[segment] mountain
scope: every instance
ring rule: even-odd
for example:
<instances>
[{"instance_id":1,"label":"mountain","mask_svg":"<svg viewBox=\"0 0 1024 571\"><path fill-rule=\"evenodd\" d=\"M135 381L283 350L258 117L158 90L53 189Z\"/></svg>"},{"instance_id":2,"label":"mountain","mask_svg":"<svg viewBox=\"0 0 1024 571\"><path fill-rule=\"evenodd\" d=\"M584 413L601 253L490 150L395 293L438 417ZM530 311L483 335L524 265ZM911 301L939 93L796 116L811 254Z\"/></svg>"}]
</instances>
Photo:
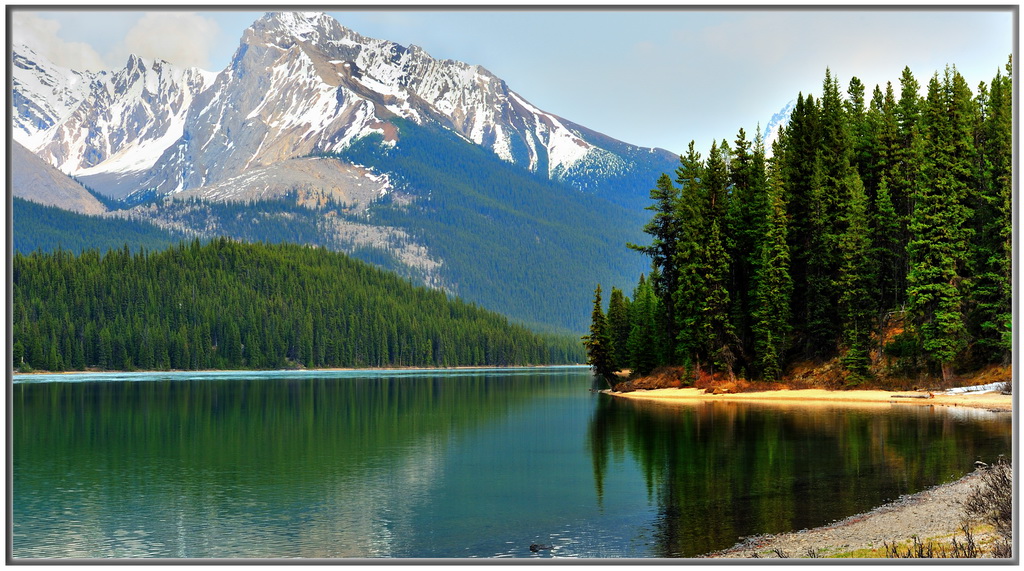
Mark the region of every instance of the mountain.
<instances>
[{"instance_id":1,"label":"mountain","mask_svg":"<svg viewBox=\"0 0 1024 571\"><path fill-rule=\"evenodd\" d=\"M12 130L14 139L34 152L50 138L48 131L54 128L86 99L94 84L100 85L107 74L75 71L57 65L28 46L18 45L12 49Z\"/></svg>"},{"instance_id":2,"label":"mountain","mask_svg":"<svg viewBox=\"0 0 1024 571\"><path fill-rule=\"evenodd\" d=\"M84 99L80 89L63 102L75 111L35 136L40 142L25 145L65 172L82 178L89 186L118 199L142 188L163 194L219 183L255 167L267 168L281 161L314 154L339 152L360 138L375 132L393 138L392 118L440 124L508 161L551 179L622 201L644 200L652 173L678 160L670 151L644 149L614 140L536 108L483 67L450 60L435 60L420 48L367 38L347 29L323 13L269 13L247 29L229 66L218 74L180 69L159 60L150 62L132 55L124 69L94 78ZM16 98L35 101L35 93L18 86L32 84L36 69L15 65Z\"/></svg>"},{"instance_id":3,"label":"mountain","mask_svg":"<svg viewBox=\"0 0 1024 571\"><path fill-rule=\"evenodd\" d=\"M628 241L641 241L649 190L662 172L674 172L679 158L671 152L626 144L539 109L482 66L432 58L421 48L363 37L322 13L268 13L246 30L230 64L218 74L131 56L123 69L99 74L79 74L53 65L24 47L14 46L13 84L17 118L14 137L38 156L103 195L124 201L120 216L149 221L193 237L231 236L248 240L297 241L342 250L532 324L583 331L586 317L573 314L585 305L595 282L625 288L647 265L638 253L609 259L598 256Z\"/></svg>"},{"instance_id":4,"label":"mountain","mask_svg":"<svg viewBox=\"0 0 1024 571\"><path fill-rule=\"evenodd\" d=\"M13 196L32 201L41 204L55 206L68 210L85 214L100 214L106 212L107 208L83 186L69 177L28 150L22 144L15 141L10 144L11 160L9 164Z\"/></svg>"},{"instance_id":5,"label":"mountain","mask_svg":"<svg viewBox=\"0 0 1024 571\"><path fill-rule=\"evenodd\" d=\"M767 123L762 133L762 140L766 153L771 156L773 143L778 140L781 129L788 124L793 110L795 106L795 100L791 100L778 112L773 115Z\"/></svg>"}]
</instances>

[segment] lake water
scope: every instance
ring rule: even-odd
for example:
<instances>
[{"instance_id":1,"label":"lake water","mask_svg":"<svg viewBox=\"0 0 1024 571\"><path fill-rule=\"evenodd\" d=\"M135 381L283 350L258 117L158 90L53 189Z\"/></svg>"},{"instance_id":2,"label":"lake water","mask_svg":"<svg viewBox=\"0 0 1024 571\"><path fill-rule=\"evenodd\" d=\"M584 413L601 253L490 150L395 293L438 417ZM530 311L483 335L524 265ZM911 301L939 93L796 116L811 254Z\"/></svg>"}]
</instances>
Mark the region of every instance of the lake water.
<instances>
[{"instance_id":1,"label":"lake water","mask_svg":"<svg viewBox=\"0 0 1024 571\"><path fill-rule=\"evenodd\" d=\"M856 409L708 403L670 406L625 401L596 393L588 368L549 368L512 370L225 373L163 373L16 377L11 391L12 555L16 558L377 558L558 557L613 558L692 557L736 544L742 537L823 525L967 473L976 459L990 461L1011 451L1011 414L903 405ZM552 548L531 552L534 543Z\"/></svg>"}]
</instances>

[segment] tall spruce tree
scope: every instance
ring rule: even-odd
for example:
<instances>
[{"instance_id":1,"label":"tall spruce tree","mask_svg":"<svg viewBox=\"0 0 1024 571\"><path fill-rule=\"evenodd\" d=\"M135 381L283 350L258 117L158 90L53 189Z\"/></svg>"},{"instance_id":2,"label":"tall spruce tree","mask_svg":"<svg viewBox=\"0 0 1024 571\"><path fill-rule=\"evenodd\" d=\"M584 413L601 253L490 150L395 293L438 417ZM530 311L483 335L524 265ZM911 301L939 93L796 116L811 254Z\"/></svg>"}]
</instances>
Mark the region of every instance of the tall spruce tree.
<instances>
[{"instance_id":1,"label":"tall spruce tree","mask_svg":"<svg viewBox=\"0 0 1024 571\"><path fill-rule=\"evenodd\" d=\"M659 178L655 187L650 192L650 196L654 203L646 208L654 213L651 220L646 224L643 230L653 238L650 245L638 245L630 243L628 247L649 256L658 272L650 277L649 283L662 305L663 316L660 320L668 338L673 339L675 335L675 306L672 294L676 289L679 278L679 270L676 264L680 227L679 189L675 188L669 175L663 173Z\"/></svg>"},{"instance_id":2,"label":"tall spruce tree","mask_svg":"<svg viewBox=\"0 0 1024 571\"><path fill-rule=\"evenodd\" d=\"M759 127L756 133L753 144L747 139L745 131L741 128L734 143L729 171L731 192L727 239L728 250L731 261L731 282L729 290L732 306L732 319L735 331L740 340L742 355L754 355L754 350L751 314L753 305L754 285L754 275L759 262L758 246L764 235L768 209L764 146ZM740 367L749 365L742 357Z\"/></svg>"},{"instance_id":3,"label":"tall spruce tree","mask_svg":"<svg viewBox=\"0 0 1024 571\"><path fill-rule=\"evenodd\" d=\"M657 334L659 307L659 302L649 282L641 275L638 283L634 291L630 314L631 326L627 344L630 357L629 365L632 373L636 375L646 375L659 365L659 343Z\"/></svg>"},{"instance_id":4,"label":"tall spruce tree","mask_svg":"<svg viewBox=\"0 0 1024 571\"><path fill-rule=\"evenodd\" d=\"M974 342L974 360L980 363L993 362L1008 362L1012 348L1012 123L1012 61L1006 65L1007 76L998 72L986 94L984 83L979 89L979 112L977 192L972 193L974 214L971 224L975 231L971 254L974 279L971 285L968 327Z\"/></svg>"},{"instance_id":5,"label":"tall spruce tree","mask_svg":"<svg viewBox=\"0 0 1024 571\"><path fill-rule=\"evenodd\" d=\"M972 232L967 223L971 213L966 204L973 156L973 138L970 131L970 96L962 77L948 67L941 82L937 72L930 81L922 121L926 149L922 181L915 196L915 207L911 222L912 239L909 245L911 268L908 278L908 306L924 354L940 367L944 381L952 379L954 362L967 345L967 334L964 317L964 272L967 260L968 245Z\"/></svg>"},{"instance_id":6,"label":"tall spruce tree","mask_svg":"<svg viewBox=\"0 0 1024 571\"><path fill-rule=\"evenodd\" d=\"M842 358L843 365L850 373L850 384L856 384L864 380L869 374L871 342L871 335L875 328L876 302L872 295L872 285L876 282L875 259L872 255L868 221L868 201L859 178L854 172L848 179L850 198L844 217L845 229L839 241L840 269L837 284L839 288L839 312L842 322L842 335L845 352Z\"/></svg>"},{"instance_id":7,"label":"tall spruce tree","mask_svg":"<svg viewBox=\"0 0 1024 571\"><path fill-rule=\"evenodd\" d=\"M703 324L701 308L705 298L707 274L705 244L706 234L704 228L707 205L709 200L705 189L704 164L700 154L695 149L695 143L691 140L686 154L681 157L681 165L677 172L677 182L680 186L680 197L677 208L679 223L679 238L674 260L679 276L676 289L673 293L675 315L672 362L689 367L696 367L703 337Z\"/></svg>"},{"instance_id":8,"label":"tall spruce tree","mask_svg":"<svg viewBox=\"0 0 1024 571\"><path fill-rule=\"evenodd\" d=\"M618 370L614 361L614 349L609 326L602 307L601 288L599 283L595 290L590 330L588 335L582 337L587 355L587 364L591 366L595 374L605 379L610 386L615 372Z\"/></svg>"},{"instance_id":9,"label":"tall spruce tree","mask_svg":"<svg viewBox=\"0 0 1024 571\"><path fill-rule=\"evenodd\" d=\"M740 342L735 332L731 317L731 303L729 290L732 261L726 246L724 236L729 233L728 220L729 174L725 159L729 152L726 141L722 141L721 146L713 142L704 169L704 178L701 187L705 194L703 211L695 224L700 234L704 236L700 250L703 258L701 265L704 269L704 287L702 303L699 308L703 338L699 352L711 367L712 371L723 371L734 377L734 367L741 353Z\"/></svg>"},{"instance_id":10,"label":"tall spruce tree","mask_svg":"<svg viewBox=\"0 0 1024 571\"><path fill-rule=\"evenodd\" d=\"M752 327L756 356L756 367L762 378L769 380L779 380L784 372L785 355L789 345L791 330L791 311L790 307L793 285L789 271L790 263L790 253L788 241L788 219L781 174L778 168L769 168L767 197L770 205L766 218L764 238L758 244L759 262L756 269L754 299L752 311ZM778 160L783 151L777 144L775 156Z\"/></svg>"},{"instance_id":11,"label":"tall spruce tree","mask_svg":"<svg viewBox=\"0 0 1024 571\"><path fill-rule=\"evenodd\" d=\"M617 368L625 367L629 360L628 345L628 338L630 330L629 307L629 300L619 288L613 287L609 300L607 319L612 339L613 351L613 360Z\"/></svg>"}]
</instances>

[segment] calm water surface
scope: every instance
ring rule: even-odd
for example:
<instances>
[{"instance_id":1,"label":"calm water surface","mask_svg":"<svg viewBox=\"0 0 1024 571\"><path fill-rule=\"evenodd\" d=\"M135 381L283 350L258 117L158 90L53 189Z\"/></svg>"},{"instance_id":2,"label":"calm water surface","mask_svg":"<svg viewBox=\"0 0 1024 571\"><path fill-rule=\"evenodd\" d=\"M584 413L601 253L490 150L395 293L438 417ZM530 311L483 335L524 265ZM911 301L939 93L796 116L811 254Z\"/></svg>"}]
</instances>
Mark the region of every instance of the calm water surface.
<instances>
[{"instance_id":1,"label":"calm water surface","mask_svg":"<svg viewBox=\"0 0 1024 571\"><path fill-rule=\"evenodd\" d=\"M733 545L744 536L820 526L967 473L976 459L990 460L1011 450L1011 415L903 405L858 409L804 408L715 403L674 406L630 402L594 393L589 370L580 368L514 370L129 374L16 377L12 392L12 555L16 558L240 558L691 557ZM553 548L532 554L532 542Z\"/></svg>"}]
</instances>

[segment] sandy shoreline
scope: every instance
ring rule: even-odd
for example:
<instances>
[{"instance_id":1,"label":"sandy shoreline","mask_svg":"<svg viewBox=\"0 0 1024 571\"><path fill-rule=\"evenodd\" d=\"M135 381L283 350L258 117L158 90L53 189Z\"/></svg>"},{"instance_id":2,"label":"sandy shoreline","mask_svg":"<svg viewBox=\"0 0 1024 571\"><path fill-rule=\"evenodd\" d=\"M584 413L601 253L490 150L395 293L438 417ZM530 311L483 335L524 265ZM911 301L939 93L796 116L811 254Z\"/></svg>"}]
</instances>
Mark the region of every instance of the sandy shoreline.
<instances>
[{"instance_id":1,"label":"sandy shoreline","mask_svg":"<svg viewBox=\"0 0 1024 571\"><path fill-rule=\"evenodd\" d=\"M664 389L638 390L621 393L606 390L601 392L615 397L681 405L706 402L739 402L809 406L867 406L918 405L980 408L989 410L1011 412L1013 405L1013 396L995 392L950 394L937 392L915 391L852 390L838 391L811 389L766 391L716 395L707 393L703 389L689 388L668 388Z\"/></svg>"}]
</instances>

